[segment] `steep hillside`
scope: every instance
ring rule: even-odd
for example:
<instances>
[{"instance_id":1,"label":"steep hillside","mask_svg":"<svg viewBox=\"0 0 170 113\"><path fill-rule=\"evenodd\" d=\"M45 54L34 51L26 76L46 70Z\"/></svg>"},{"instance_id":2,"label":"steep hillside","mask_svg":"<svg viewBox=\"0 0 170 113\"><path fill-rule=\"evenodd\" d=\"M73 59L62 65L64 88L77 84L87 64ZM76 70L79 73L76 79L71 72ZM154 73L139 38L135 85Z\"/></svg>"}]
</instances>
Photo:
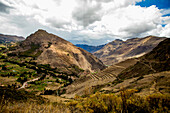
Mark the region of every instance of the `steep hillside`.
<instances>
[{"instance_id":1,"label":"steep hillside","mask_svg":"<svg viewBox=\"0 0 170 113\"><path fill-rule=\"evenodd\" d=\"M126 69L118 76L121 78L129 78L141 76L148 74L160 72L165 71L169 71L170 69L170 39L168 38L164 40L165 41L160 42L158 46L153 49L152 51L145 55L141 57L139 61L133 66Z\"/></svg>"},{"instance_id":2,"label":"steep hillside","mask_svg":"<svg viewBox=\"0 0 170 113\"><path fill-rule=\"evenodd\" d=\"M17 36L10 35L6 35L0 34L0 44L3 43L16 42L22 41L26 38Z\"/></svg>"},{"instance_id":3,"label":"steep hillside","mask_svg":"<svg viewBox=\"0 0 170 113\"><path fill-rule=\"evenodd\" d=\"M164 72L159 72L157 73L144 75L141 77L135 77L128 79L127 79L120 81L115 80L114 82L110 83L110 85L108 86L106 86L100 89L100 91L107 92L119 93L123 89L136 89L137 91L136 93L140 95L148 95L156 93L161 94L169 94L170 82L170 71L162 71Z\"/></svg>"},{"instance_id":4,"label":"steep hillside","mask_svg":"<svg viewBox=\"0 0 170 113\"><path fill-rule=\"evenodd\" d=\"M72 71L72 69L76 69L77 68L85 70L94 71L101 70L99 69L104 69L105 67L102 62L95 57L95 56L88 52L82 49L75 46L71 43L57 36L46 32L47 31L42 30L38 30L38 31L31 35L27 37L27 39L22 42L15 52L16 53L20 56L27 56L25 57L31 56L36 58L36 62L37 62L40 64L51 64L49 65L55 68L59 68L62 71Z\"/></svg>"},{"instance_id":5,"label":"steep hillside","mask_svg":"<svg viewBox=\"0 0 170 113\"><path fill-rule=\"evenodd\" d=\"M89 74L90 75L83 76L74 81L74 82L65 88L66 92L63 96L70 98L72 98L76 95L84 95L87 89L90 94L95 92L99 90L107 84L111 82L112 82L117 79L118 74L128 67L134 65L137 61L137 59L129 59L127 60L126 60L117 64L110 66L103 70L98 72Z\"/></svg>"},{"instance_id":6,"label":"steep hillside","mask_svg":"<svg viewBox=\"0 0 170 113\"><path fill-rule=\"evenodd\" d=\"M122 71L112 83L108 86L106 86L99 90L106 92L112 92L117 93L121 91L123 89L135 89L139 90L136 92L140 95L147 95L155 93L162 94L169 94L170 82L170 39L168 38L158 44L152 51L137 59L136 58L137 62L136 64L129 67Z\"/></svg>"},{"instance_id":7,"label":"steep hillside","mask_svg":"<svg viewBox=\"0 0 170 113\"><path fill-rule=\"evenodd\" d=\"M163 41L163 40L167 38L163 37L147 36L149 37L141 38L137 38L129 39L125 41L119 40L118 39L114 41L109 43L103 47L103 48L98 51L97 51L93 54L99 58L99 59L103 61L103 63L107 65L111 65L124 60L130 58L139 57L149 52L155 47L159 44L159 42Z\"/></svg>"},{"instance_id":8,"label":"steep hillside","mask_svg":"<svg viewBox=\"0 0 170 113\"><path fill-rule=\"evenodd\" d=\"M105 46L106 45L93 46L88 45L84 44L76 44L75 46L79 47L91 53L93 53L99 50Z\"/></svg>"}]
</instances>

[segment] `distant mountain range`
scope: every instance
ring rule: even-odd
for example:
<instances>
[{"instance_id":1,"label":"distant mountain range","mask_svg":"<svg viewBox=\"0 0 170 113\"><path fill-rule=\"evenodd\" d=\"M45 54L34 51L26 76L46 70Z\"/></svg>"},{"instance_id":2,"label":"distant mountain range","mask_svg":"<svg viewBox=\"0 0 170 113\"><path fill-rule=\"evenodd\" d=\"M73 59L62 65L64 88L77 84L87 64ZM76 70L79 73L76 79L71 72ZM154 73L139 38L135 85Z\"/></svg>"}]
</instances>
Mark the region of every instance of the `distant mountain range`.
<instances>
[{"instance_id":1,"label":"distant mountain range","mask_svg":"<svg viewBox=\"0 0 170 113\"><path fill-rule=\"evenodd\" d=\"M8 35L0 34L0 43L3 43L16 42L25 40L25 38L20 36L10 35Z\"/></svg>"},{"instance_id":2,"label":"distant mountain range","mask_svg":"<svg viewBox=\"0 0 170 113\"><path fill-rule=\"evenodd\" d=\"M135 38L129 39L125 41L120 40L118 39L111 42L105 45L104 47L97 51L93 53L96 56L105 64L107 65L111 65L127 59L132 58L139 57L149 52L155 47L162 41L166 39L167 38L163 37L147 36L149 37L139 38Z\"/></svg>"},{"instance_id":3,"label":"distant mountain range","mask_svg":"<svg viewBox=\"0 0 170 113\"><path fill-rule=\"evenodd\" d=\"M90 45L82 44L76 44L75 46L79 47L91 53L93 53L99 50L105 46L105 45L94 46Z\"/></svg>"}]
</instances>

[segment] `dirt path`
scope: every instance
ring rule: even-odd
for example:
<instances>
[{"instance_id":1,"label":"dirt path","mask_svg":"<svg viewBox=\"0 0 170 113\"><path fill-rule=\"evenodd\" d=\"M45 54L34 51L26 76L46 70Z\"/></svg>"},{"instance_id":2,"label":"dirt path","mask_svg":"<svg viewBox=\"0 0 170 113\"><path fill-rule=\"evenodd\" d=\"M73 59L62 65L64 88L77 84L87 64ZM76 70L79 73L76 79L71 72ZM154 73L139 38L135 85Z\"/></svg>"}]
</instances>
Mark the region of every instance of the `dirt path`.
<instances>
[{"instance_id":1,"label":"dirt path","mask_svg":"<svg viewBox=\"0 0 170 113\"><path fill-rule=\"evenodd\" d=\"M125 67L117 65L112 65L116 67L125 69Z\"/></svg>"},{"instance_id":2,"label":"dirt path","mask_svg":"<svg viewBox=\"0 0 170 113\"><path fill-rule=\"evenodd\" d=\"M23 84L19 89L18 87L18 90L21 89L25 88L29 82L31 82L36 81L40 79L40 77L36 78L25 82Z\"/></svg>"},{"instance_id":3,"label":"dirt path","mask_svg":"<svg viewBox=\"0 0 170 113\"><path fill-rule=\"evenodd\" d=\"M156 70L152 68L152 66L149 61L145 60L150 63L148 64L147 64L141 61L139 62L141 63L148 67L149 68L154 72L156 72Z\"/></svg>"}]
</instances>

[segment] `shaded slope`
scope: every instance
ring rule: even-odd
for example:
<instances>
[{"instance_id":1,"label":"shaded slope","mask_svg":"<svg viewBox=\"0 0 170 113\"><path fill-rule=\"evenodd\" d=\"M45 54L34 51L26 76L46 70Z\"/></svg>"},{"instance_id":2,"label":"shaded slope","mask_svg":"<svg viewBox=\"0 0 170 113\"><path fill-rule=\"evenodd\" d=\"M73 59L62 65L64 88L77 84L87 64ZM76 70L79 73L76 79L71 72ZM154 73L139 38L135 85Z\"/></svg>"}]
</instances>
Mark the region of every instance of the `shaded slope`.
<instances>
[{"instance_id":1,"label":"shaded slope","mask_svg":"<svg viewBox=\"0 0 170 113\"><path fill-rule=\"evenodd\" d=\"M102 90L106 92L112 92L117 93L121 91L123 89L121 88L128 89L135 89L139 90L136 92L139 93L141 95L147 95L155 93L168 94L170 93L169 91L170 89L170 71L163 71L165 72L160 72L152 74L145 75L141 77L135 77L128 79L125 80L119 83L113 82L113 84L109 86L107 86L101 89Z\"/></svg>"},{"instance_id":2,"label":"shaded slope","mask_svg":"<svg viewBox=\"0 0 170 113\"><path fill-rule=\"evenodd\" d=\"M45 99L40 96L36 96L35 94L22 90L17 90L13 88L3 87L0 86L0 100L2 100L1 103L3 100L3 99L7 101L15 102L18 101L25 102L29 101L34 102L43 103L48 99Z\"/></svg>"},{"instance_id":3,"label":"shaded slope","mask_svg":"<svg viewBox=\"0 0 170 113\"><path fill-rule=\"evenodd\" d=\"M156 47L149 53L140 58L140 59L135 65L128 68L123 71L119 76L121 79L130 78L134 77L141 76L148 74L160 72L165 71L169 71L170 69L170 39L168 38L158 44L158 46Z\"/></svg>"}]
</instances>

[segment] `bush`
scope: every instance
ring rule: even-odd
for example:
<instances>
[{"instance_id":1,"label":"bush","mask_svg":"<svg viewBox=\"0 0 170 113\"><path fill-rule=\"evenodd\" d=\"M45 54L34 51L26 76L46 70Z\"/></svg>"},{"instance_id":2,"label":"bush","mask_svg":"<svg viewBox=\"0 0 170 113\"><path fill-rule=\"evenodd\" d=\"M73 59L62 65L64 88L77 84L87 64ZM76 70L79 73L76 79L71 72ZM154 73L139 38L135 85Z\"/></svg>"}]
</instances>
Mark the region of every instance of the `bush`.
<instances>
[{"instance_id":1,"label":"bush","mask_svg":"<svg viewBox=\"0 0 170 113\"><path fill-rule=\"evenodd\" d=\"M73 102L68 103L69 107L71 108L75 107L78 110L82 112L99 113L106 113L111 112L113 111L118 113L121 112L121 108L120 103L121 103L121 99L113 94L106 94L96 93L95 95L91 95L91 96L87 98L75 97L78 99L75 101L71 101ZM77 102L77 104L73 104L75 103Z\"/></svg>"},{"instance_id":2,"label":"bush","mask_svg":"<svg viewBox=\"0 0 170 113\"><path fill-rule=\"evenodd\" d=\"M152 95L145 97L143 97L135 95L135 92L137 92L137 90L122 90L119 95L109 94L103 94L98 92L85 98L84 98L77 96L76 96L75 100L68 103L69 108L74 112L81 112L100 113L106 113L110 112L117 113L167 113L169 112L170 104L170 96L166 95L156 94L157 95Z\"/></svg>"},{"instance_id":3,"label":"bush","mask_svg":"<svg viewBox=\"0 0 170 113\"><path fill-rule=\"evenodd\" d=\"M149 104L150 109L154 112L156 111L163 112L168 112L168 110L170 107L170 96L166 95L158 94L154 94L149 96L148 95L147 100Z\"/></svg>"},{"instance_id":4,"label":"bush","mask_svg":"<svg viewBox=\"0 0 170 113\"><path fill-rule=\"evenodd\" d=\"M20 77L16 80L22 84L28 80L27 77Z\"/></svg>"}]
</instances>

